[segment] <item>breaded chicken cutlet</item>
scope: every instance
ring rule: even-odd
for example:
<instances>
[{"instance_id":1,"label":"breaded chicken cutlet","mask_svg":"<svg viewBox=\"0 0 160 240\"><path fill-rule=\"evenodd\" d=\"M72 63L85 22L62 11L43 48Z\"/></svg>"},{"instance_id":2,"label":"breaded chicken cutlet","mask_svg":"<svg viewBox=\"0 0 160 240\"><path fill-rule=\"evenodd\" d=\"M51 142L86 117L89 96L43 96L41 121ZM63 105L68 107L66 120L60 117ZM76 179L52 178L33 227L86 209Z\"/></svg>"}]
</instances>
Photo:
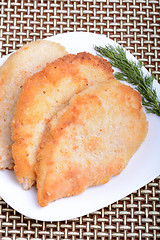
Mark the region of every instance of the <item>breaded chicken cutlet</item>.
<instances>
[{"instance_id":1,"label":"breaded chicken cutlet","mask_svg":"<svg viewBox=\"0 0 160 240\"><path fill-rule=\"evenodd\" d=\"M67 53L64 47L63 48L60 44L42 40L33 42L23 46L17 51L10 56L5 62L0 69L0 169L8 168L12 170L13 166L12 152L11 151L13 142L11 138L11 122L13 118L13 114L18 97L22 87L26 79L31 76L35 73L41 70L45 67L46 63L55 60L56 58L64 56Z\"/></svg>"},{"instance_id":2,"label":"breaded chicken cutlet","mask_svg":"<svg viewBox=\"0 0 160 240\"><path fill-rule=\"evenodd\" d=\"M38 153L36 167L37 177L38 199L39 204L43 207L47 205L51 202L61 198L79 194L84 191L88 187L108 182L112 176L119 174L126 166L129 160L142 143L147 133L148 127L147 120L142 108L141 99L140 94L128 86L121 83L116 80L113 80L108 82L96 84L82 91L71 98L68 105L54 115L48 126L42 139Z\"/></svg>"},{"instance_id":3,"label":"breaded chicken cutlet","mask_svg":"<svg viewBox=\"0 0 160 240\"><path fill-rule=\"evenodd\" d=\"M49 64L40 72L27 79L24 85L17 103L12 124L12 134L14 142L12 152L15 163L15 173L20 183L22 183L24 189L29 189L36 180L35 169L35 165L37 153L46 124L56 112L60 110L70 99L74 94L79 92L86 88L99 82L106 82L113 78L113 71L110 64L103 58L89 54L90 53L83 52L76 55L72 54L69 54Z\"/></svg>"}]
</instances>

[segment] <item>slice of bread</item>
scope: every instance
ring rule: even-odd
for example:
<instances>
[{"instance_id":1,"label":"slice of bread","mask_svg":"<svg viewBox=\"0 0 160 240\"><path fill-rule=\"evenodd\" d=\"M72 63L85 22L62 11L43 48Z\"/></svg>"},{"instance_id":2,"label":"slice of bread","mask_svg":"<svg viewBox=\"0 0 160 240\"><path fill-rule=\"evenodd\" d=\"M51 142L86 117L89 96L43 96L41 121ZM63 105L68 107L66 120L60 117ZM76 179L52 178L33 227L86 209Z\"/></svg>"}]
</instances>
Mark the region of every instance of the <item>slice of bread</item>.
<instances>
[{"instance_id":1,"label":"slice of bread","mask_svg":"<svg viewBox=\"0 0 160 240\"><path fill-rule=\"evenodd\" d=\"M63 48L60 44L42 40L33 42L23 46L17 51L10 56L2 66L0 69L0 168L3 169L7 168L12 169L13 167L13 161L11 151L12 146L11 131L11 122L13 118L13 114L18 97L22 87L25 81L28 77L41 70L45 67L46 63L54 60L59 57L61 57L67 53L64 47Z\"/></svg>"},{"instance_id":2,"label":"slice of bread","mask_svg":"<svg viewBox=\"0 0 160 240\"><path fill-rule=\"evenodd\" d=\"M76 55L72 54L69 54L49 64L40 72L27 79L24 85L17 103L12 124L13 125L12 134L14 142L12 152L15 163L15 172L18 179L25 189L30 188L36 179L35 170L36 155L40 144L43 132L45 129L47 121L49 121L54 114L66 104L74 94L79 92L83 89L98 82L108 81L113 78L113 71L110 64L102 58L83 52Z\"/></svg>"},{"instance_id":3,"label":"slice of bread","mask_svg":"<svg viewBox=\"0 0 160 240\"><path fill-rule=\"evenodd\" d=\"M97 84L86 89L76 95L70 100L68 105L54 115L47 127L41 142L38 152L36 168L37 176L38 200L41 207L45 206L51 202L61 198L79 194L84 191L88 187L108 182L112 176L120 173L126 166L129 160L144 140L148 129L148 124L142 108L140 94L132 88L121 83L116 80L113 80L107 83Z\"/></svg>"}]
</instances>

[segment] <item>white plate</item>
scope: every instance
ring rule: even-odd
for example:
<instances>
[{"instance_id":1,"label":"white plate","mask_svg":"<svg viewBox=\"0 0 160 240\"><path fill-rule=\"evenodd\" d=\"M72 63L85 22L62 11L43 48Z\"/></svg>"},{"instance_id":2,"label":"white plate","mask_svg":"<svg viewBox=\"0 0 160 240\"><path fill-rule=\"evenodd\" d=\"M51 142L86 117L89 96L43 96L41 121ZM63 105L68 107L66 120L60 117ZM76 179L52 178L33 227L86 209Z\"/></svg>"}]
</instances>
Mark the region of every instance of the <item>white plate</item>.
<instances>
[{"instance_id":1,"label":"white plate","mask_svg":"<svg viewBox=\"0 0 160 240\"><path fill-rule=\"evenodd\" d=\"M89 188L83 193L77 196L61 199L49 204L47 207L42 208L38 205L36 189L33 187L28 191L24 191L18 182L14 174L14 172L6 170L0 171L0 196L13 208L22 214L34 219L48 221L66 220L87 214L106 206L128 195L146 184L155 178L160 174L160 117L151 114L147 114L147 118L149 122L149 130L145 141L134 155L125 169L120 175L113 177L107 184ZM109 43L109 44L116 45L117 44L103 35L99 35L91 33L86 33L76 32L74 33L61 34L46 39L48 40L58 42L65 46L69 53L75 53L83 51L86 51L96 55L93 45L104 46ZM160 87L155 80L155 85L159 95L160 95ZM135 60L135 59L131 54L127 53L128 58ZM7 58L7 56L0 60L0 66ZM147 69L143 68L144 72L147 73Z\"/></svg>"}]
</instances>

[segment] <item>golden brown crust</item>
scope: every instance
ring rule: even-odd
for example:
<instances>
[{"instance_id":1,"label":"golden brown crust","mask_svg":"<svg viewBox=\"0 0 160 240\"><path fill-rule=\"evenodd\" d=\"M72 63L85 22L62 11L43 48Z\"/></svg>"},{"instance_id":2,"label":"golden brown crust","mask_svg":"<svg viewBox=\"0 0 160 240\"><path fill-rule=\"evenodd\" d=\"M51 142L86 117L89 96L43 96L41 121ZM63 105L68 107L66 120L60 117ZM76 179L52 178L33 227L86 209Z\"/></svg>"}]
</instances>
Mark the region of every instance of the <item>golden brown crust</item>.
<instances>
[{"instance_id":1,"label":"golden brown crust","mask_svg":"<svg viewBox=\"0 0 160 240\"><path fill-rule=\"evenodd\" d=\"M39 203L42 207L48 205L49 202L54 201L60 198L79 194L90 186L106 183L112 176L120 173L126 166L129 160L142 143L147 133L148 127L147 120L142 108L141 98L140 94L131 88L113 79L112 82L97 84L84 90L80 93L76 95L70 100L69 104L56 114L50 122L46 130L39 148L36 167L37 177L38 199Z\"/></svg>"},{"instance_id":2,"label":"golden brown crust","mask_svg":"<svg viewBox=\"0 0 160 240\"><path fill-rule=\"evenodd\" d=\"M13 125L12 135L15 142L12 149L12 152L15 163L15 173L20 183L24 182L24 178L28 179L30 183L35 180L35 175L34 166L38 147L47 122L57 110L61 108L74 94L79 92L89 85L92 85L98 82L108 81L113 78L113 71L110 64L102 58L84 52L76 55L72 54L67 55L49 64L40 72L34 75L26 81L23 87L16 107L12 127Z\"/></svg>"},{"instance_id":3,"label":"golden brown crust","mask_svg":"<svg viewBox=\"0 0 160 240\"><path fill-rule=\"evenodd\" d=\"M13 118L13 114L18 97L22 87L26 79L31 76L35 73L41 70L45 67L46 63L55 60L56 58L64 56L67 53L64 47L57 43L52 42L44 40L40 40L38 41L32 42L28 44L23 46L17 51L11 55L9 57L2 66L0 70L0 168L12 168L13 166L12 152L11 151L13 142L11 138L11 122Z\"/></svg>"}]
</instances>

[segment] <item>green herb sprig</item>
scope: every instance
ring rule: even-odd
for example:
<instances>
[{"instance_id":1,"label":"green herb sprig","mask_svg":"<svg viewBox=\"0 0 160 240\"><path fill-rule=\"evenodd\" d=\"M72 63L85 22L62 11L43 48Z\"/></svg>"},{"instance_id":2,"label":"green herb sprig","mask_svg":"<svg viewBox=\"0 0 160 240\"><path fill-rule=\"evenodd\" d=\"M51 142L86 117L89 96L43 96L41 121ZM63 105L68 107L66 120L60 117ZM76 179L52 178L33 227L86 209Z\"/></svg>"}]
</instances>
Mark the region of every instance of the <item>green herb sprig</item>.
<instances>
[{"instance_id":1,"label":"green herb sprig","mask_svg":"<svg viewBox=\"0 0 160 240\"><path fill-rule=\"evenodd\" d=\"M134 85L135 89L139 91L142 97L142 103L145 107L148 113L152 113L157 115L160 116L160 102L159 100L155 89L153 89L153 83L154 77L151 75L144 76L142 69L142 63L138 61L137 62L130 60L127 59L125 50L121 47L120 46L116 47L109 45L108 46L102 47L95 46L95 49L99 55L110 59L110 62L112 66L117 68L121 71L120 72L116 72L114 75L117 80L125 81L133 85Z\"/></svg>"}]
</instances>

